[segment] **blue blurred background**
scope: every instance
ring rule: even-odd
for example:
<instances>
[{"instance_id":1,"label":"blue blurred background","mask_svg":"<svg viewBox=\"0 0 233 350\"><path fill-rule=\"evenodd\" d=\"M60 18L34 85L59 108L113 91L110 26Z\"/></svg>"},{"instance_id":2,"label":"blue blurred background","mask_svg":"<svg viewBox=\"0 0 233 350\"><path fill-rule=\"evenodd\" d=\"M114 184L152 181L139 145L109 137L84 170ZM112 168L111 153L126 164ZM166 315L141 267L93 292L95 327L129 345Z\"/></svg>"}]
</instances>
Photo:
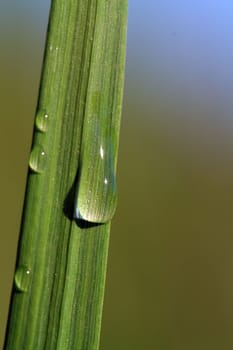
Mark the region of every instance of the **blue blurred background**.
<instances>
[{"instance_id":1,"label":"blue blurred background","mask_svg":"<svg viewBox=\"0 0 233 350\"><path fill-rule=\"evenodd\" d=\"M125 89L118 168L119 206L112 227L100 350L140 350L144 349L177 350L215 349L230 350L233 346L233 236L233 97L233 4L231 0L151 0L145 1L129 0L128 44ZM0 86L1 116L0 141L1 173L0 181L2 230L0 238L0 283L1 289L0 340L4 333L16 252L16 237L18 236L35 108L36 104L49 8L49 1L26 2L14 0L0 3L0 40L1 44L0 67L1 82Z\"/></svg>"}]
</instances>

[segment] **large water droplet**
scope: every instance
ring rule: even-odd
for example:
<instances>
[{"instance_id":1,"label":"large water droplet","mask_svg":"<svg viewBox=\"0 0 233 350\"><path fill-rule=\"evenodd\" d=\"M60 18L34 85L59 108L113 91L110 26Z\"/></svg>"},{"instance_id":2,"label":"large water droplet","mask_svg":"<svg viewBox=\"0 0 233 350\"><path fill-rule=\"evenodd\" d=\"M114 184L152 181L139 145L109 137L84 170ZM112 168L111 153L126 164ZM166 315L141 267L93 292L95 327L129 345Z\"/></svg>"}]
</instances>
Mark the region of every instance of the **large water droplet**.
<instances>
[{"instance_id":1,"label":"large water droplet","mask_svg":"<svg viewBox=\"0 0 233 350\"><path fill-rule=\"evenodd\" d=\"M80 175L77 191L74 214L74 218L96 223L104 223L111 220L115 212L117 201L117 190L115 172L114 173L113 155L110 147L106 150L101 142L100 148L97 147L96 151L92 153L92 158L86 158L88 159L81 164Z\"/></svg>"},{"instance_id":2,"label":"large water droplet","mask_svg":"<svg viewBox=\"0 0 233 350\"><path fill-rule=\"evenodd\" d=\"M15 274L14 280L16 289L19 291L23 292L27 292L30 284L31 271L27 266L23 265L17 267Z\"/></svg>"},{"instance_id":3,"label":"large water droplet","mask_svg":"<svg viewBox=\"0 0 233 350\"><path fill-rule=\"evenodd\" d=\"M44 169L45 171L47 156L42 146L40 145L35 145L32 150L30 156L29 161L29 165L32 171L39 173L43 173Z\"/></svg>"},{"instance_id":4,"label":"large water droplet","mask_svg":"<svg viewBox=\"0 0 233 350\"><path fill-rule=\"evenodd\" d=\"M36 115L36 119L35 122L37 129L41 131L42 132L46 132L48 129L48 125L49 117L45 110L41 109L40 111L39 109Z\"/></svg>"},{"instance_id":5,"label":"large water droplet","mask_svg":"<svg viewBox=\"0 0 233 350\"><path fill-rule=\"evenodd\" d=\"M105 110L103 107L106 103L106 98L101 90L94 89L88 94L82 134L81 151L79 169L79 175L74 206L74 218L87 221L93 223L105 223L111 220L115 212L117 201L117 195L115 169L115 156L117 141L117 137L115 127L115 121L109 113L107 107ZM94 84L95 88L98 85Z\"/></svg>"}]
</instances>

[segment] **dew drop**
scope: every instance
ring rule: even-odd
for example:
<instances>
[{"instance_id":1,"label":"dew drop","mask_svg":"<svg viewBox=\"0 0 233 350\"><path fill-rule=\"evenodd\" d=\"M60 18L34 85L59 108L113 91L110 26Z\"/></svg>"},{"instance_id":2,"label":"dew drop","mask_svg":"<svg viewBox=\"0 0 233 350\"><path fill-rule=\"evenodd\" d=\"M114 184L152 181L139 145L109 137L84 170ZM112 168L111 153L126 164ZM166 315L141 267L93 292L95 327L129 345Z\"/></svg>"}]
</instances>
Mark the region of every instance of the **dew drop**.
<instances>
[{"instance_id":1,"label":"dew drop","mask_svg":"<svg viewBox=\"0 0 233 350\"><path fill-rule=\"evenodd\" d=\"M27 292L30 284L31 275L31 271L27 266L23 265L17 267L14 278L15 286L17 290L23 292Z\"/></svg>"},{"instance_id":2,"label":"dew drop","mask_svg":"<svg viewBox=\"0 0 233 350\"><path fill-rule=\"evenodd\" d=\"M39 110L36 115L36 117L35 124L38 130L42 132L47 132L48 129L48 125L49 117L45 110Z\"/></svg>"},{"instance_id":3,"label":"dew drop","mask_svg":"<svg viewBox=\"0 0 233 350\"><path fill-rule=\"evenodd\" d=\"M29 160L29 165L31 169L32 170L37 173L43 173L44 169L45 171L47 156L44 150L41 145L37 145L35 146L34 146L31 152Z\"/></svg>"},{"instance_id":4,"label":"dew drop","mask_svg":"<svg viewBox=\"0 0 233 350\"><path fill-rule=\"evenodd\" d=\"M104 223L111 220L115 212L117 201L117 195L116 180L112 161L106 157L107 163L103 162L102 154L100 153L97 159L97 165L98 172L94 172L92 168L87 164L82 167L75 200L74 215L75 219L83 220L94 223ZM86 180L90 178L90 182Z\"/></svg>"},{"instance_id":5,"label":"dew drop","mask_svg":"<svg viewBox=\"0 0 233 350\"><path fill-rule=\"evenodd\" d=\"M86 221L91 223L98 224L109 222L113 217L117 203L117 191L115 171L116 132L109 124L109 113L96 113L100 105L105 98L100 90L93 90L90 94L85 115L82 136L80 164L74 202L74 219Z\"/></svg>"}]
</instances>

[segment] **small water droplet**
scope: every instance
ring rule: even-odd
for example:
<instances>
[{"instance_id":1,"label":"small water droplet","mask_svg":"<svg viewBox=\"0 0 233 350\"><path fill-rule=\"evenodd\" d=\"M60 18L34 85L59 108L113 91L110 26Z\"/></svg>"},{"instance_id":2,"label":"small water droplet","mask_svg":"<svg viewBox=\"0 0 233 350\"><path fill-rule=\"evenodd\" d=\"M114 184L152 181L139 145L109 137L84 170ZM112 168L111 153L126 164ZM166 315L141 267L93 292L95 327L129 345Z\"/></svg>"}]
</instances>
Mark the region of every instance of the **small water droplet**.
<instances>
[{"instance_id":1,"label":"small water droplet","mask_svg":"<svg viewBox=\"0 0 233 350\"><path fill-rule=\"evenodd\" d=\"M41 131L42 132L46 132L48 129L48 125L49 117L45 110L39 110L36 115L36 119L35 122L37 129Z\"/></svg>"},{"instance_id":2,"label":"small water droplet","mask_svg":"<svg viewBox=\"0 0 233 350\"><path fill-rule=\"evenodd\" d=\"M15 274L14 280L16 289L19 291L23 292L27 292L28 289L30 284L31 271L27 266L23 265L22 265L18 267L17 268Z\"/></svg>"},{"instance_id":3,"label":"small water droplet","mask_svg":"<svg viewBox=\"0 0 233 350\"><path fill-rule=\"evenodd\" d=\"M44 150L41 145L37 145L35 146L34 146L31 152L29 160L29 165L31 169L32 170L37 173L43 173L44 169L45 171L47 156Z\"/></svg>"}]
</instances>

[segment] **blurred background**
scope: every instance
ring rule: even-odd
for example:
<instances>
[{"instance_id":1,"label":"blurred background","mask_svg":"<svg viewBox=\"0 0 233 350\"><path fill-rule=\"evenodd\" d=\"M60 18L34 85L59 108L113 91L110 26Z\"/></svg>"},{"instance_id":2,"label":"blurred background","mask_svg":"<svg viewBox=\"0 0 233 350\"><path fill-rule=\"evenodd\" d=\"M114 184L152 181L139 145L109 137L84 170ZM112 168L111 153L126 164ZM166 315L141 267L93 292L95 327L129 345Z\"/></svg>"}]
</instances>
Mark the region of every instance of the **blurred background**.
<instances>
[{"instance_id":1,"label":"blurred background","mask_svg":"<svg viewBox=\"0 0 233 350\"><path fill-rule=\"evenodd\" d=\"M140 350L148 349L171 350L228 350L233 348L233 212L233 4L231 0L129 0L128 43L125 89L118 168L119 206L112 227L100 350ZM0 100L1 104L0 151L1 166L0 181L1 204L0 267L0 349L2 346L11 288L27 170L27 162L30 148L49 8L49 1L1 1L0 8Z\"/></svg>"}]
</instances>

